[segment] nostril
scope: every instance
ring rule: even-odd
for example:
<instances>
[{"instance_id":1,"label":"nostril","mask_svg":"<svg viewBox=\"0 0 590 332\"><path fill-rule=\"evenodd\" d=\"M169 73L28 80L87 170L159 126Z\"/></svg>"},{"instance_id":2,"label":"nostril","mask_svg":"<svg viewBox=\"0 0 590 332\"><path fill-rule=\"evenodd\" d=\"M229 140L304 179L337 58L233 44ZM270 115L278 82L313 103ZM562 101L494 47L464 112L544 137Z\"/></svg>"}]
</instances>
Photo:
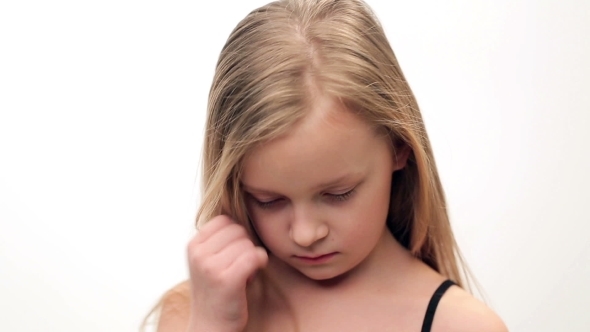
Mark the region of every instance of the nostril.
<instances>
[{"instance_id":1,"label":"nostril","mask_svg":"<svg viewBox=\"0 0 590 332\"><path fill-rule=\"evenodd\" d=\"M298 245L302 247L309 247L318 241L327 237L329 232L329 228L325 224L315 225L311 225L294 225L291 229L290 234L293 241Z\"/></svg>"},{"instance_id":2,"label":"nostril","mask_svg":"<svg viewBox=\"0 0 590 332\"><path fill-rule=\"evenodd\" d=\"M329 232L329 229L327 225L323 224L319 227L318 232L318 238L321 239L322 239L328 236Z\"/></svg>"}]
</instances>

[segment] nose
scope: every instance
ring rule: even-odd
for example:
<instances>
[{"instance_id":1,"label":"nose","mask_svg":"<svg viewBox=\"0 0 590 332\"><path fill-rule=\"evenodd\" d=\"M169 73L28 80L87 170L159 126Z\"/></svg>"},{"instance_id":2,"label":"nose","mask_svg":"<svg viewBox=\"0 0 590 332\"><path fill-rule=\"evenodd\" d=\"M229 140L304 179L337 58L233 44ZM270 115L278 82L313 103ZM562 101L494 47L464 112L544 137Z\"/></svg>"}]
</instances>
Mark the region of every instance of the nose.
<instances>
[{"instance_id":1,"label":"nose","mask_svg":"<svg viewBox=\"0 0 590 332\"><path fill-rule=\"evenodd\" d=\"M301 210L296 212L291 224L290 231L290 237L296 244L302 247L309 247L318 241L327 237L329 230L328 225L308 210L304 211Z\"/></svg>"}]
</instances>

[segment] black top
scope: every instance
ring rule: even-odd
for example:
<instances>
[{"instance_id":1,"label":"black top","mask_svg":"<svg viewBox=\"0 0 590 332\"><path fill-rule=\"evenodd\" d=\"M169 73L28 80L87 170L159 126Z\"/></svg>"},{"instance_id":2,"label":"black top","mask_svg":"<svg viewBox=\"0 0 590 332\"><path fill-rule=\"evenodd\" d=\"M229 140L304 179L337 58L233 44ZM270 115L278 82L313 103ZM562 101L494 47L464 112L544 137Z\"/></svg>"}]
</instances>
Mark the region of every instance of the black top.
<instances>
[{"instance_id":1,"label":"black top","mask_svg":"<svg viewBox=\"0 0 590 332\"><path fill-rule=\"evenodd\" d=\"M439 302L443 295L451 286L456 284L450 280L446 280L437 288L429 302L423 323L422 327L421 332L430 332L435 313Z\"/></svg>"}]
</instances>

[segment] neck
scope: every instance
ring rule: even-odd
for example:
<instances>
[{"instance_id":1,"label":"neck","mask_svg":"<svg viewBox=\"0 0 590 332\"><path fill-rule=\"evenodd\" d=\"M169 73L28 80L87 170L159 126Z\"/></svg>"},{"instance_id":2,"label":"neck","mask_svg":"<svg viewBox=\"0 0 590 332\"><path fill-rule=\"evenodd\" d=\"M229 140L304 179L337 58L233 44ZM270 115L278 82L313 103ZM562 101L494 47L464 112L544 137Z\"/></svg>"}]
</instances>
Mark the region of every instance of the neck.
<instances>
[{"instance_id":1,"label":"neck","mask_svg":"<svg viewBox=\"0 0 590 332\"><path fill-rule=\"evenodd\" d=\"M396 241L386 228L378 244L365 260L351 270L339 276L329 280L315 280L311 279L272 255L269 256L269 263L266 269L260 273L251 286L249 297L251 301L249 305L253 319L248 320L262 325L253 327L247 331L260 331L265 330L264 326L284 326L284 331L297 331L300 323L312 312L320 311L324 308L333 307L335 303L354 303L363 298L370 301L386 294L402 293L411 279L409 271L420 265L418 260L412 257L408 251Z\"/></svg>"}]
</instances>

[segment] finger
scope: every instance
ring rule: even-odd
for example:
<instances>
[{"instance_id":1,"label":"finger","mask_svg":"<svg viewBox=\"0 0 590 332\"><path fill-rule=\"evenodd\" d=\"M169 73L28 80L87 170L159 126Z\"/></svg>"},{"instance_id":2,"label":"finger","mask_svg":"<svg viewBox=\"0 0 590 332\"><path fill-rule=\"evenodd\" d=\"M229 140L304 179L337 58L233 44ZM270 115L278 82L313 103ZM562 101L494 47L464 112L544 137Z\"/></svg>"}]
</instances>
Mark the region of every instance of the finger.
<instances>
[{"instance_id":1,"label":"finger","mask_svg":"<svg viewBox=\"0 0 590 332\"><path fill-rule=\"evenodd\" d=\"M243 227L237 224L233 220L226 216L217 216L209 221L200 232L195 235L188 244L187 249L187 253L189 257L196 255L203 258L208 256L217 252L227 244L222 241L231 241L238 237L242 231L238 230ZM219 237L219 235L224 233L227 227L234 228L228 235ZM245 237L246 235L245 229L243 233Z\"/></svg>"},{"instance_id":2,"label":"finger","mask_svg":"<svg viewBox=\"0 0 590 332\"><path fill-rule=\"evenodd\" d=\"M260 247L255 248L258 253L259 259L259 265L257 269L251 274L249 276L247 282L248 283L252 282L255 278L257 273L259 270L264 268L268 263L268 256L267 252L264 248Z\"/></svg>"},{"instance_id":3,"label":"finger","mask_svg":"<svg viewBox=\"0 0 590 332\"><path fill-rule=\"evenodd\" d=\"M256 250L258 255L259 261L259 268L265 268L268 263L268 259L269 259L267 251L262 247L257 247L255 248Z\"/></svg>"},{"instance_id":4,"label":"finger","mask_svg":"<svg viewBox=\"0 0 590 332\"><path fill-rule=\"evenodd\" d=\"M220 215L213 218L206 223L201 227L199 229L197 235L195 238L198 243L204 242L216 233L227 226L236 223L229 217L224 215Z\"/></svg>"},{"instance_id":5,"label":"finger","mask_svg":"<svg viewBox=\"0 0 590 332\"><path fill-rule=\"evenodd\" d=\"M239 280L238 285L241 287L246 285L247 281L256 271L265 266L269 258L263 248L256 247L251 250L246 251L234 260L230 266L223 272L229 277L235 278L235 280Z\"/></svg>"},{"instance_id":6,"label":"finger","mask_svg":"<svg viewBox=\"0 0 590 332\"><path fill-rule=\"evenodd\" d=\"M203 247L201 250L211 255L217 254L225 250L229 246L233 243L242 240L246 240L252 242L249 238L247 233L245 229L241 226L236 224L228 225L223 229L218 231L215 235L210 237L207 242L203 243Z\"/></svg>"},{"instance_id":7,"label":"finger","mask_svg":"<svg viewBox=\"0 0 590 332\"><path fill-rule=\"evenodd\" d=\"M220 269L220 270L224 270L230 267L236 259L238 259L245 252L249 251L254 250L254 245L249 239L245 238L240 240L232 242L226 247L222 250L216 254L210 257Z\"/></svg>"}]
</instances>

